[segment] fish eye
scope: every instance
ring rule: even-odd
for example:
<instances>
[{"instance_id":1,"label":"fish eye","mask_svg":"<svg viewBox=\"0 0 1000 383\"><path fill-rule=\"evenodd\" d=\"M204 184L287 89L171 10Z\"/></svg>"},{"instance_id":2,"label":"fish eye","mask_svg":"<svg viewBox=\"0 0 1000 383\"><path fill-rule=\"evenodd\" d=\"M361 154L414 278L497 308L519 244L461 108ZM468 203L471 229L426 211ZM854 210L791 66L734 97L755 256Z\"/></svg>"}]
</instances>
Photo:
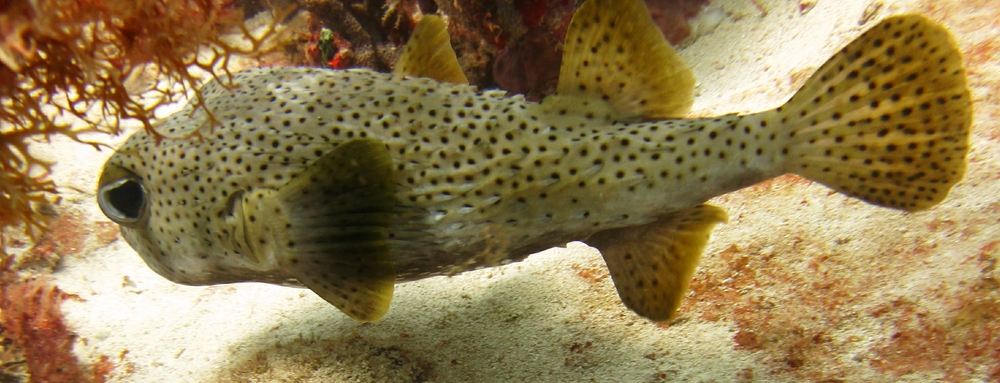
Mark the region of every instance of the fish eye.
<instances>
[{"instance_id":1,"label":"fish eye","mask_svg":"<svg viewBox=\"0 0 1000 383\"><path fill-rule=\"evenodd\" d=\"M98 191L98 203L104 214L113 221L124 226L129 226L138 222L145 214L147 202L146 191L140 182L134 177L127 176L107 183L103 182Z\"/></svg>"}]
</instances>

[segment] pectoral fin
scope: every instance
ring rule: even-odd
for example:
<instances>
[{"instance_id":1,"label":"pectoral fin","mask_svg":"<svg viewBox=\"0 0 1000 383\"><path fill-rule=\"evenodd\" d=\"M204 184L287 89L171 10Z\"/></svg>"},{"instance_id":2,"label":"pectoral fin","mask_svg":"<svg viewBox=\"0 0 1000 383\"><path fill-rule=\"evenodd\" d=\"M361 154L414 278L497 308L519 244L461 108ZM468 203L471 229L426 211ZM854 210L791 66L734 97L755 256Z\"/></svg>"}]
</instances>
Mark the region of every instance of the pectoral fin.
<instances>
[{"instance_id":1,"label":"pectoral fin","mask_svg":"<svg viewBox=\"0 0 1000 383\"><path fill-rule=\"evenodd\" d=\"M713 227L717 224L728 220L727 214L720 207L704 204L699 206L661 216L654 222L642 226L608 230L597 233L585 242L600 250L608 266L613 281L624 304L636 313L653 321L668 321L673 319L687 289Z\"/></svg>"},{"instance_id":2,"label":"pectoral fin","mask_svg":"<svg viewBox=\"0 0 1000 383\"><path fill-rule=\"evenodd\" d=\"M355 320L367 322L377 320L388 311L396 276L386 239L395 205L395 184L392 178L392 159L383 143L370 139L358 139L343 144L321 158L278 190L269 192L254 192L247 196L245 217L254 222L247 225L254 232L247 237L264 239L266 244L250 241L256 254L274 254L280 268L290 271L297 280Z\"/></svg>"},{"instance_id":3,"label":"pectoral fin","mask_svg":"<svg viewBox=\"0 0 1000 383\"><path fill-rule=\"evenodd\" d=\"M407 76L431 78L440 82L446 82L458 84L469 84L459 64L455 53L451 45L446 25L439 17L432 15L425 15L418 24L399 57L393 72Z\"/></svg>"}]
</instances>

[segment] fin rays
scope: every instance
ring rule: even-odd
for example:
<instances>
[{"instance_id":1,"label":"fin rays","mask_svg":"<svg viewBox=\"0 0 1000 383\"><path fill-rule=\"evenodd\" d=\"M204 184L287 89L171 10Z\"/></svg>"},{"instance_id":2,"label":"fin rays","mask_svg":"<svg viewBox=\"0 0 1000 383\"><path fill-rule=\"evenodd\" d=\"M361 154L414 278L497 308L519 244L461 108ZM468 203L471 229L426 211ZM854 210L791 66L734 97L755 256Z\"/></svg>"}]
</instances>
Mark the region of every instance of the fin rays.
<instances>
[{"instance_id":1,"label":"fin rays","mask_svg":"<svg viewBox=\"0 0 1000 383\"><path fill-rule=\"evenodd\" d=\"M779 119L795 128L789 139L787 170L824 184L838 191L874 204L911 211L929 208L944 199L950 189L964 174L972 107L960 55L953 39L944 28L919 15L904 15L887 18L844 48L817 71L806 84L786 105L771 113L771 119Z\"/></svg>"},{"instance_id":2,"label":"fin rays","mask_svg":"<svg viewBox=\"0 0 1000 383\"><path fill-rule=\"evenodd\" d=\"M714 226L728 220L728 215L722 209L715 206L705 204L661 216L653 223L637 227L615 229L599 232L585 242L600 250L607 264L614 283L624 304L636 313L653 321L668 321L674 318Z\"/></svg>"},{"instance_id":3,"label":"fin rays","mask_svg":"<svg viewBox=\"0 0 1000 383\"><path fill-rule=\"evenodd\" d=\"M458 63L456 55L452 47L445 23L438 17L434 15L425 15L418 24L399 57L393 73L409 76L430 78L440 82L446 82L458 84L469 84L467 79Z\"/></svg>"},{"instance_id":4,"label":"fin rays","mask_svg":"<svg viewBox=\"0 0 1000 383\"><path fill-rule=\"evenodd\" d=\"M574 15L567 32L557 90L559 96L574 96L605 100L624 117L641 117L647 119L655 119L684 116L692 106L695 80L692 72L668 43L654 23L644 2L640 0L591 0L585 2Z\"/></svg>"},{"instance_id":5,"label":"fin rays","mask_svg":"<svg viewBox=\"0 0 1000 383\"><path fill-rule=\"evenodd\" d=\"M278 267L290 272L297 280L355 320L367 322L377 320L388 311L396 276L386 239L395 203L395 184L392 180L391 158L383 143L372 139L357 139L343 144L321 158L277 191L251 193L244 205L256 209L244 214L252 221L248 226L255 232L247 237L266 239L266 245L251 244L257 254L276 254Z\"/></svg>"}]
</instances>

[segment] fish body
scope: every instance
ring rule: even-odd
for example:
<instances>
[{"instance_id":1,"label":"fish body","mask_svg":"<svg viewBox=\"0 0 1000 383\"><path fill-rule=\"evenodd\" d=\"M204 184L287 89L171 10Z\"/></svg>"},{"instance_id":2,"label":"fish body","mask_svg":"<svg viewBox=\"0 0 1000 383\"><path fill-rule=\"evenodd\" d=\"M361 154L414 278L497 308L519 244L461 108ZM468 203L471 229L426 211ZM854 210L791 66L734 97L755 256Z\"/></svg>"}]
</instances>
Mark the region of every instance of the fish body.
<instances>
[{"instance_id":1,"label":"fish body","mask_svg":"<svg viewBox=\"0 0 1000 383\"><path fill-rule=\"evenodd\" d=\"M233 281L247 277L243 257L224 248L231 230L191 226L201 218L226 217L235 194L256 189L278 189L336 146L352 139L369 138L384 143L393 159L398 208L388 237L399 279L408 280L451 273L479 265L493 266L512 256L516 261L533 252L585 238L600 230L644 224L665 213L697 205L710 198L780 174L772 154L757 156L756 149L767 146L758 139L767 133L752 116L731 116L709 119L681 119L623 125L579 114L561 115L545 105L466 85L444 84L421 78L401 78L366 70L334 71L310 68L262 68L236 74L229 90L214 83L205 87L205 108L179 112L165 124L167 137L186 137L209 125L205 109L215 110L215 118L225 122L200 140L160 139L146 132L137 132L118 151L148 153L147 165L165 170L147 173L150 185L149 199L158 206L152 213L165 238L186 238L153 245L145 255L160 251L202 260L189 266L151 257L158 270L180 275L184 283L206 284L232 273ZM117 156L115 164L129 169L141 156ZM261 95L255 103L251 97L230 98L243 92ZM323 89L329 97L308 98L317 89ZM131 244L139 240L130 229L125 235ZM749 135L742 130L745 124L755 125Z\"/></svg>"},{"instance_id":2,"label":"fish body","mask_svg":"<svg viewBox=\"0 0 1000 383\"><path fill-rule=\"evenodd\" d=\"M212 81L203 87L204 102L170 116L152 132L137 132L106 162L97 197L106 215L121 225L124 237L154 271L177 283L199 285L251 281L307 286L357 320L374 321L387 311L393 284L520 260L532 253L579 239L601 249L623 301L632 310L655 321L672 318L714 224L727 220L723 210L703 203L709 199L786 173L796 173L868 202L906 210L922 210L939 202L963 175L971 108L959 57L946 31L917 15L890 18L833 57L785 106L761 113L703 118L679 118L690 105L693 79L653 27L641 2L587 1L570 24L558 94L539 102L464 84L440 22L432 17L418 28L394 74L358 69L338 71L309 68L258 68L235 74L227 85ZM650 44L656 47L651 55L666 68L646 72L641 59L633 70L628 53Z\"/></svg>"}]
</instances>

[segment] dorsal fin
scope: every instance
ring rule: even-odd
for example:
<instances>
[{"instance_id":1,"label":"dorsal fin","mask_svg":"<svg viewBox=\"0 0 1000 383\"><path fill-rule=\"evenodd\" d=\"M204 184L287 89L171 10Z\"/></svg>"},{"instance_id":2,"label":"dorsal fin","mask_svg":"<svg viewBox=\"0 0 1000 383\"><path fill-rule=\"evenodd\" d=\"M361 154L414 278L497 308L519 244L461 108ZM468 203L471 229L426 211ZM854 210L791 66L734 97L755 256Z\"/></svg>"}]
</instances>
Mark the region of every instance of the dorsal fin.
<instances>
[{"instance_id":1,"label":"dorsal fin","mask_svg":"<svg viewBox=\"0 0 1000 383\"><path fill-rule=\"evenodd\" d=\"M458 63L457 56L452 48L445 23L438 17L434 15L425 15L418 24L398 59L393 73L409 76L430 78L440 82L448 82L458 84L468 84L468 81Z\"/></svg>"},{"instance_id":2,"label":"dorsal fin","mask_svg":"<svg viewBox=\"0 0 1000 383\"><path fill-rule=\"evenodd\" d=\"M643 0L588 0L574 14L567 32L557 92L560 96L579 96L606 100L621 116L657 119L684 116L692 106L695 80L692 72L668 43L654 23Z\"/></svg>"}]
</instances>

